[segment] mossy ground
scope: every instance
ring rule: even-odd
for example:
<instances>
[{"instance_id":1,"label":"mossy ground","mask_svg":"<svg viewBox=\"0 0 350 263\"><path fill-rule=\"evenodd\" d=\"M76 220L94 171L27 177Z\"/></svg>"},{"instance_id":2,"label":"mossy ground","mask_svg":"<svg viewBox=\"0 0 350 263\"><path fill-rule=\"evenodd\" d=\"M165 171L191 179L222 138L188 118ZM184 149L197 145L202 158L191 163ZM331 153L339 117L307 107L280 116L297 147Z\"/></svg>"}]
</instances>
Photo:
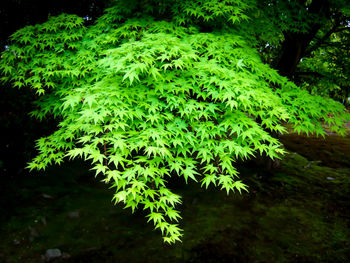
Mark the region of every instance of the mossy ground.
<instances>
[{"instance_id":1,"label":"mossy ground","mask_svg":"<svg viewBox=\"0 0 350 263\"><path fill-rule=\"evenodd\" d=\"M171 246L163 244L159 232L153 230L152 224L147 224L142 211L133 214L119 206L114 206L111 202L113 192L90 173L84 164L76 162L52 168L44 174L34 174L21 178L8 178L2 182L4 188L1 199L1 225L0 262L42 262L41 256L49 248L58 248L63 252L67 253L71 256L54 262L141 262L320 262L350 262L350 232L349 228L350 208L350 137L329 136L326 139L291 135L280 138L290 152L282 160L279 168L272 172L267 171L251 162L240 167L241 178L249 187L249 193L225 195L226 193L212 187L206 190L193 183L185 186L175 178L169 182L173 190L183 196L183 204L180 208L183 218L181 225L185 232L182 243ZM71 217L70 212L79 212L79 217Z\"/></svg>"}]
</instances>

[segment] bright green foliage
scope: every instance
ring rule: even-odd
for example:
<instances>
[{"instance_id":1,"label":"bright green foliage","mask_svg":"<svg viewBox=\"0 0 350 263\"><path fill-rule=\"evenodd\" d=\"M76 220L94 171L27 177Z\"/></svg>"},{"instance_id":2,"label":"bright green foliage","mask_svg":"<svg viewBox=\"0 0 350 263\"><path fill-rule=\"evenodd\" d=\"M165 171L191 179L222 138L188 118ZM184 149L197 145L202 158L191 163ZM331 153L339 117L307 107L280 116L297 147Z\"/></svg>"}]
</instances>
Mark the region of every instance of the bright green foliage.
<instances>
[{"instance_id":1,"label":"bright green foliage","mask_svg":"<svg viewBox=\"0 0 350 263\"><path fill-rule=\"evenodd\" d=\"M284 151L279 141L270 135L269 131L282 133L286 131L284 124L289 122L297 132L324 134L322 123L329 124L335 132L346 133L342 127L346 117L342 105L329 99L313 96L297 87L261 61L257 52L239 29L239 21L248 19L249 7L245 1L224 1L214 0L205 4L200 1L156 1L157 5L146 2L121 2L109 9L93 26L85 27L82 18L72 15L63 15L51 18L44 24L26 27L16 32L12 37L12 45L3 53L0 68L4 76L3 80L12 82L14 86L31 88L40 96L36 103L38 109L31 114L41 119L53 114L59 122L57 131L48 137L39 139L37 143L39 154L29 165L30 169L44 169L52 163L60 164L66 158L81 158L91 161L93 170L117 190L112 200L132 209L141 208L149 211L148 220L161 230L165 242L171 243L181 239L182 234L177 222L181 217L175 207L182 199L165 186L167 177L177 175L185 179L197 181L207 188L211 183L227 192L247 190L247 186L237 179L238 173L234 165L236 159L247 159L256 155L264 155L278 159ZM217 22L219 28L210 33L200 32L199 24ZM161 19L170 10L167 20ZM134 10L143 10L142 15Z\"/></svg>"}]
</instances>

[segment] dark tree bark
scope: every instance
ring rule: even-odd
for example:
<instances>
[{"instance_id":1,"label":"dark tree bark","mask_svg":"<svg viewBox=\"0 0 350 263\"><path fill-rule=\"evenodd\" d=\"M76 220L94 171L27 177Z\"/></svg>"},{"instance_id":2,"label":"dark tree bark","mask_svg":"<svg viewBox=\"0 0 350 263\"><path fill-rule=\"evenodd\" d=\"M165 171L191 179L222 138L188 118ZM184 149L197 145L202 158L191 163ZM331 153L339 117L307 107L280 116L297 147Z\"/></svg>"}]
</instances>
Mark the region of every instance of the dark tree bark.
<instances>
[{"instance_id":1,"label":"dark tree bark","mask_svg":"<svg viewBox=\"0 0 350 263\"><path fill-rule=\"evenodd\" d=\"M287 77L291 79L296 71L297 66L301 59L305 54L311 42L315 37L318 31L322 25L319 21L315 21L315 22L307 33L283 32L285 38L282 44L282 53L280 57L279 61L276 67L280 74ZM308 12L312 14L316 14L321 17L329 12L329 5L328 0L313 0L308 8ZM276 168L278 168L280 163L278 159L273 159L267 158L265 163L265 167L267 171L272 172ZM278 138L278 134L275 133L271 134L274 138ZM303 0L300 1L304 2Z\"/></svg>"},{"instance_id":2,"label":"dark tree bark","mask_svg":"<svg viewBox=\"0 0 350 263\"><path fill-rule=\"evenodd\" d=\"M282 54L276 67L280 74L289 78L292 78L299 62L305 54L307 49L311 42L315 37L318 31L322 27L320 21L315 21L308 33L304 33L284 32L285 41L282 44ZM308 9L308 12L312 14L317 14L320 18L323 15L327 15L329 11L329 5L328 0L313 0Z\"/></svg>"}]
</instances>

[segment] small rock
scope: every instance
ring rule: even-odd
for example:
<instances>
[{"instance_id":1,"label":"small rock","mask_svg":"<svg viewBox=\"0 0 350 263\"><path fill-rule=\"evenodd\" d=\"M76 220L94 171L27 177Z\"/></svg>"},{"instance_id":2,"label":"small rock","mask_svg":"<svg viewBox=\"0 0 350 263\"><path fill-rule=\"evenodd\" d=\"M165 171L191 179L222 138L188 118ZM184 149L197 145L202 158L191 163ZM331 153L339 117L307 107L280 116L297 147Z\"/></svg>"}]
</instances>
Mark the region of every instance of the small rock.
<instances>
[{"instance_id":1,"label":"small rock","mask_svg":"<svg viewBox=\"0 0 350 263\"><path fill-rule=\"evenodd\" d=\"M13 242L14 245L19 245L20 243L21 242L17 239L14 239Z\"/></svg>"},{"instance_id":2,"label":"small rock","mask_svg":"<svg viewBox=\"0 0 350 263\"><path fill-rule=\"evenodd\" d=\"M326 179L331 181L336 179L332 177L331 177L326 177L328 178Z\"/></svg>"},{"instance_id":3,"label":"small rock","mask_svg":"<svg viewBox=\"0 0 350 263\"><path fill-rule=\"evenodd\" d=\"M310 168L310 167L313 163L314 162L310 162L305 166L302 168L306 169Z\"/></svg>"},{"instance_id":4,"label":"small rock","mask_svg":"<svg viewBox=\"0 0 350 263\"><path fill-rule=\"evenodd\" d=\"M80 215L79 211L72 211L74 212L70 212L68 215L69 218L79 218L80 216Z\"/></svg>"},{"instance_id":5,"label":"small rock","mask_svg":"<svg viewBox=\"0 0 350 263\"><path fill-rule=\"evenodd\" d=\"M43 197L47 199L51 199L54 198L50 195L43 193L42 196Z\"/></svg>"},{"instance_id":6,"label":"small rock","mask_svg":"<svg viewBox=\"0 0 350 263\"><path fill-rule=\"evenodd\" d=\"M61 257L62 255L61 251L58 249L48 249L45 254L45 261L48 262L54 259Z\"/></svg>"}]
</instances>

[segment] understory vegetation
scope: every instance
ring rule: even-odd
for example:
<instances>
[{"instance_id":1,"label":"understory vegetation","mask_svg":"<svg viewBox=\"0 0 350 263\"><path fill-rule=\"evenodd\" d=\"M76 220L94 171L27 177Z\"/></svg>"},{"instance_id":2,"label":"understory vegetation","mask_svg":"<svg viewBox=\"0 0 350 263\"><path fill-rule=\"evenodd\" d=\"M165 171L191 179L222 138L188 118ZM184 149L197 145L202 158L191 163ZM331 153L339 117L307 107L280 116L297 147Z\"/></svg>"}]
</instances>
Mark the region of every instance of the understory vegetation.
<instances>
[{"instance_id":1,"label":"understory vegetation","mask_svg":"<svg viewBox=\"0 0 350 263\"><path fill-rule=\"evenodd\" d=\"M7 186L4 196L1 200L1 216L7 219L1 224L2 240L0 247L1 257L15 263L20 262L33 263L39 262L47 249L58 247L67 258L58 258L54 262L160 262L322 262L344 263L349 260L349 246L350 234L349 230L350 142L350 137L331 136L326 139L293 135L281 137L288 151L277 170L272 174L253 163L239 165L240 177L250 186L249 192L242 195L228 195L210 186L206 191L194 182L185 185L177 178L170 179L169 185L175 192L183 197L183 203L179 208L183 217L181 224L184 230L183 242L170 246L164 246L157 232L143 220L146 213L139 211L132 215L114 207L109 198L113 191L106 189L103 183L96 183L88 167L80 162L67 163L60 168L50 169L44 175L38 174L16 181L11 180L4 182ZM73 218L74 213L79 215Z\"/></svg>"}]
</instances>

